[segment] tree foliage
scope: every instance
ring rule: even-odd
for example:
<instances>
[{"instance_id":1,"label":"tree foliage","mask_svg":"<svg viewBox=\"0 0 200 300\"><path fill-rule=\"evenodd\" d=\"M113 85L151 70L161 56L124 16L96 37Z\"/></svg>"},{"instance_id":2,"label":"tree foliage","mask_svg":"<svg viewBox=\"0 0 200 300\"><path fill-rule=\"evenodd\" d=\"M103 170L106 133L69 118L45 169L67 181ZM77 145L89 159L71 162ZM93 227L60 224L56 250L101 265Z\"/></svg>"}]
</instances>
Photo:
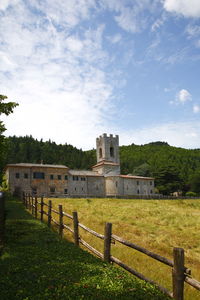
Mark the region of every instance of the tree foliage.
<instances>
[{"instance_id":1,"label":"tree foliage","mask_svg":"<svg viewBox=\"0 0 200 300\"><path fill-rule=\"evenodd\" d=\"M165 194L169 194L174 192L180 190L184 193L190 190L193 191L194 186L191 185L192 176L196 171L200 170L200 149L188 150L188 149L173 147L164 142L155 142L139 146L133 144L128 146L124 146L120 147L120 151L121 165L122 173L131 173L135 175L146 176L153 176L155 179L156 186L159 192Z\"/></svg>"},{"instance_id":2,"label":"tree foliage","mask_svg":"<svg viewBox=\"0 0 200 300\"><path fill-rule=\"evenodd\" d=\"M65 145L60 144L58 145L50 140L48 141L44 141L35 139L31 136L19 137L14 136L12 137L6 138L7 151L6 160L7 163L18 163L22 162L27 163L40 163L42 162L46 164L60 164L68 166L69 168L82 169L88 169L95 164L96 160L96 154L94 150L88 151L84 151L66 143Z\"/></svg>"},{"instance_id":3,"label":"tree foliage","mask_svg":"<svg viewBox=\"0 0 200 300\"><path fill-rule=\"evenodd\" d=\"M6 149L4 141L4 136L3 134L6 129L4 124L2 120L0 120L0 184L2 180L3 169L5 162L5 155ZM0 95L0 116L4 114L4 115L8 116L9 114L13 112L13 110L18 104L14 102L5 102L5 101L7 98L8 97L4 95Z\"/></svg>"},{"instance_id":4,"label":"tree foliage","mask_svg":"<svg viewBox=\"0 0 200 300\"><path fill-rule=\"evenodd\" d=\"M4 102L7 98L8 97L4 95L0 95L0 115L4 114L8 116L9 114L13 112L13 110L18 104L14 102ZM0 119L0 134L2 134L6 129L4 124Z\"/></svg>"}]
</instances>

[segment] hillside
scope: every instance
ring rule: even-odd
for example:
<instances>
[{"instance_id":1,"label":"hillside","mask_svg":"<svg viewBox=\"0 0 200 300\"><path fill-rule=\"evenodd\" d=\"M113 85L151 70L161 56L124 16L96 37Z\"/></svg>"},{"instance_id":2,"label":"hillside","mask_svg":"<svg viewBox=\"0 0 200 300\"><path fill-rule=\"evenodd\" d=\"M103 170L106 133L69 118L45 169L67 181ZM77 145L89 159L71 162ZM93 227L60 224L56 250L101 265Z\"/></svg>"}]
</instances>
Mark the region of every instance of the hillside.
<instances>
[{"instance_id":1,"label":"hillside","mask_svg":"<svg viewBox=\"0 0 200 300\"><path fill-rule=\"evenodd\" d=\"M191 150L182 148L173 147L163 142L155 142L143 145L137 145L133 144L128 146L120 146L121 171L125 174L131 174L143 176L151 176L155 177L157 189L161 193L167 194L179 190L186 192L190 190L200 194L200 190L198 182L200 181L200 149ZM7 152L5 159L4 164L24 162L40 163L40 162L52 164L63 164L75 169L88 169L96 163L96 152L94 149L89 151L84 151L68 144L60 144L58 145L50 140L45 142L41 140L39 141L30 136L20 137L13 136L13 137L6 138Z\"/></svg>"}]
</instances>

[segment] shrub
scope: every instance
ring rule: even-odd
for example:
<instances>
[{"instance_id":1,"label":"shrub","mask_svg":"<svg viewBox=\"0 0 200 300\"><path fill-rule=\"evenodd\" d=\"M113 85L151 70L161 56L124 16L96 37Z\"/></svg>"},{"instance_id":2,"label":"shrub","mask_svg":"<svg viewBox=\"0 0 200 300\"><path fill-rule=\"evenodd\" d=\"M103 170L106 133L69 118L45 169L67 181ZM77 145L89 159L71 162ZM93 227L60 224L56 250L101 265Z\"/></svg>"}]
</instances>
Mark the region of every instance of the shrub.
<instances>
[{"instance_id":1,"label":"shrub","mask_svg":"<svg viewBox=\"0 0 200 300\"><path fill-rule=\"evenodd\" d=\"M186 192L185 196L194 197L198 196L197 195L195 192L189 191L190 192Z\"/></svg>"}]
</instances>

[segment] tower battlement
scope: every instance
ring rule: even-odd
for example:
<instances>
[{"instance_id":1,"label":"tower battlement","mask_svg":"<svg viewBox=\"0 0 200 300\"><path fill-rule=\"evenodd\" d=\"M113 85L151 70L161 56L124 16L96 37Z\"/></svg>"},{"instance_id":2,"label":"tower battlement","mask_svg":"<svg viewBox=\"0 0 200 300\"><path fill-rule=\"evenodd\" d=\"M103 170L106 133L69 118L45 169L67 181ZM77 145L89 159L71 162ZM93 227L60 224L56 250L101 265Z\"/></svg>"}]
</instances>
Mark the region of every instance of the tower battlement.
<instances>
[{"instance_id":1,"label":"tower battlement","mask_svg":"<svg viewBox=\"0 0 200 300\"><path fill-rule=\"evenodd\" d=\"M104 135L99 136L96 140L97 159L97 163L98 163L102 161L107 161L116 163L120 163L119 156L119 136L117 135L113 136L113 134L108 135L105 133L102 134Z\"/></svg>"}]
</instances>

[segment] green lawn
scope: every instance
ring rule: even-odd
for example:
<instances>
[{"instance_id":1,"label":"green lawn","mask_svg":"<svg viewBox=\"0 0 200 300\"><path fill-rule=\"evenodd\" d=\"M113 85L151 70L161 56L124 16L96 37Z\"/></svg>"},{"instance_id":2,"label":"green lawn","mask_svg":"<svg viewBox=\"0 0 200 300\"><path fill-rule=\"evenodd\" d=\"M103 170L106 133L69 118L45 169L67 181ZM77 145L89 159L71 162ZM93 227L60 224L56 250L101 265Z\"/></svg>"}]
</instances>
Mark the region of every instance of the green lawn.
<instances>
[{"instance_id":1,"label":"green lawn","mask_svg":"<svg viewBox=\"0 0 200 300\"><path fill-rule=\"evenodd\" d=\"M6 228L6 243L4 251L0 259L0 300L11 300L18 299L22 300L59 299L95 299L105 300L109 299L154 300L169 299L152 286L136 279L122 270L109 264L104 263L90 254L78 248L71 243L65 240L60 240L57 234L48 229L46 225L35 219L27 212L19 201L15 199L10 199L6 204L7 213Z\"/></svg>"}]
</instances>

